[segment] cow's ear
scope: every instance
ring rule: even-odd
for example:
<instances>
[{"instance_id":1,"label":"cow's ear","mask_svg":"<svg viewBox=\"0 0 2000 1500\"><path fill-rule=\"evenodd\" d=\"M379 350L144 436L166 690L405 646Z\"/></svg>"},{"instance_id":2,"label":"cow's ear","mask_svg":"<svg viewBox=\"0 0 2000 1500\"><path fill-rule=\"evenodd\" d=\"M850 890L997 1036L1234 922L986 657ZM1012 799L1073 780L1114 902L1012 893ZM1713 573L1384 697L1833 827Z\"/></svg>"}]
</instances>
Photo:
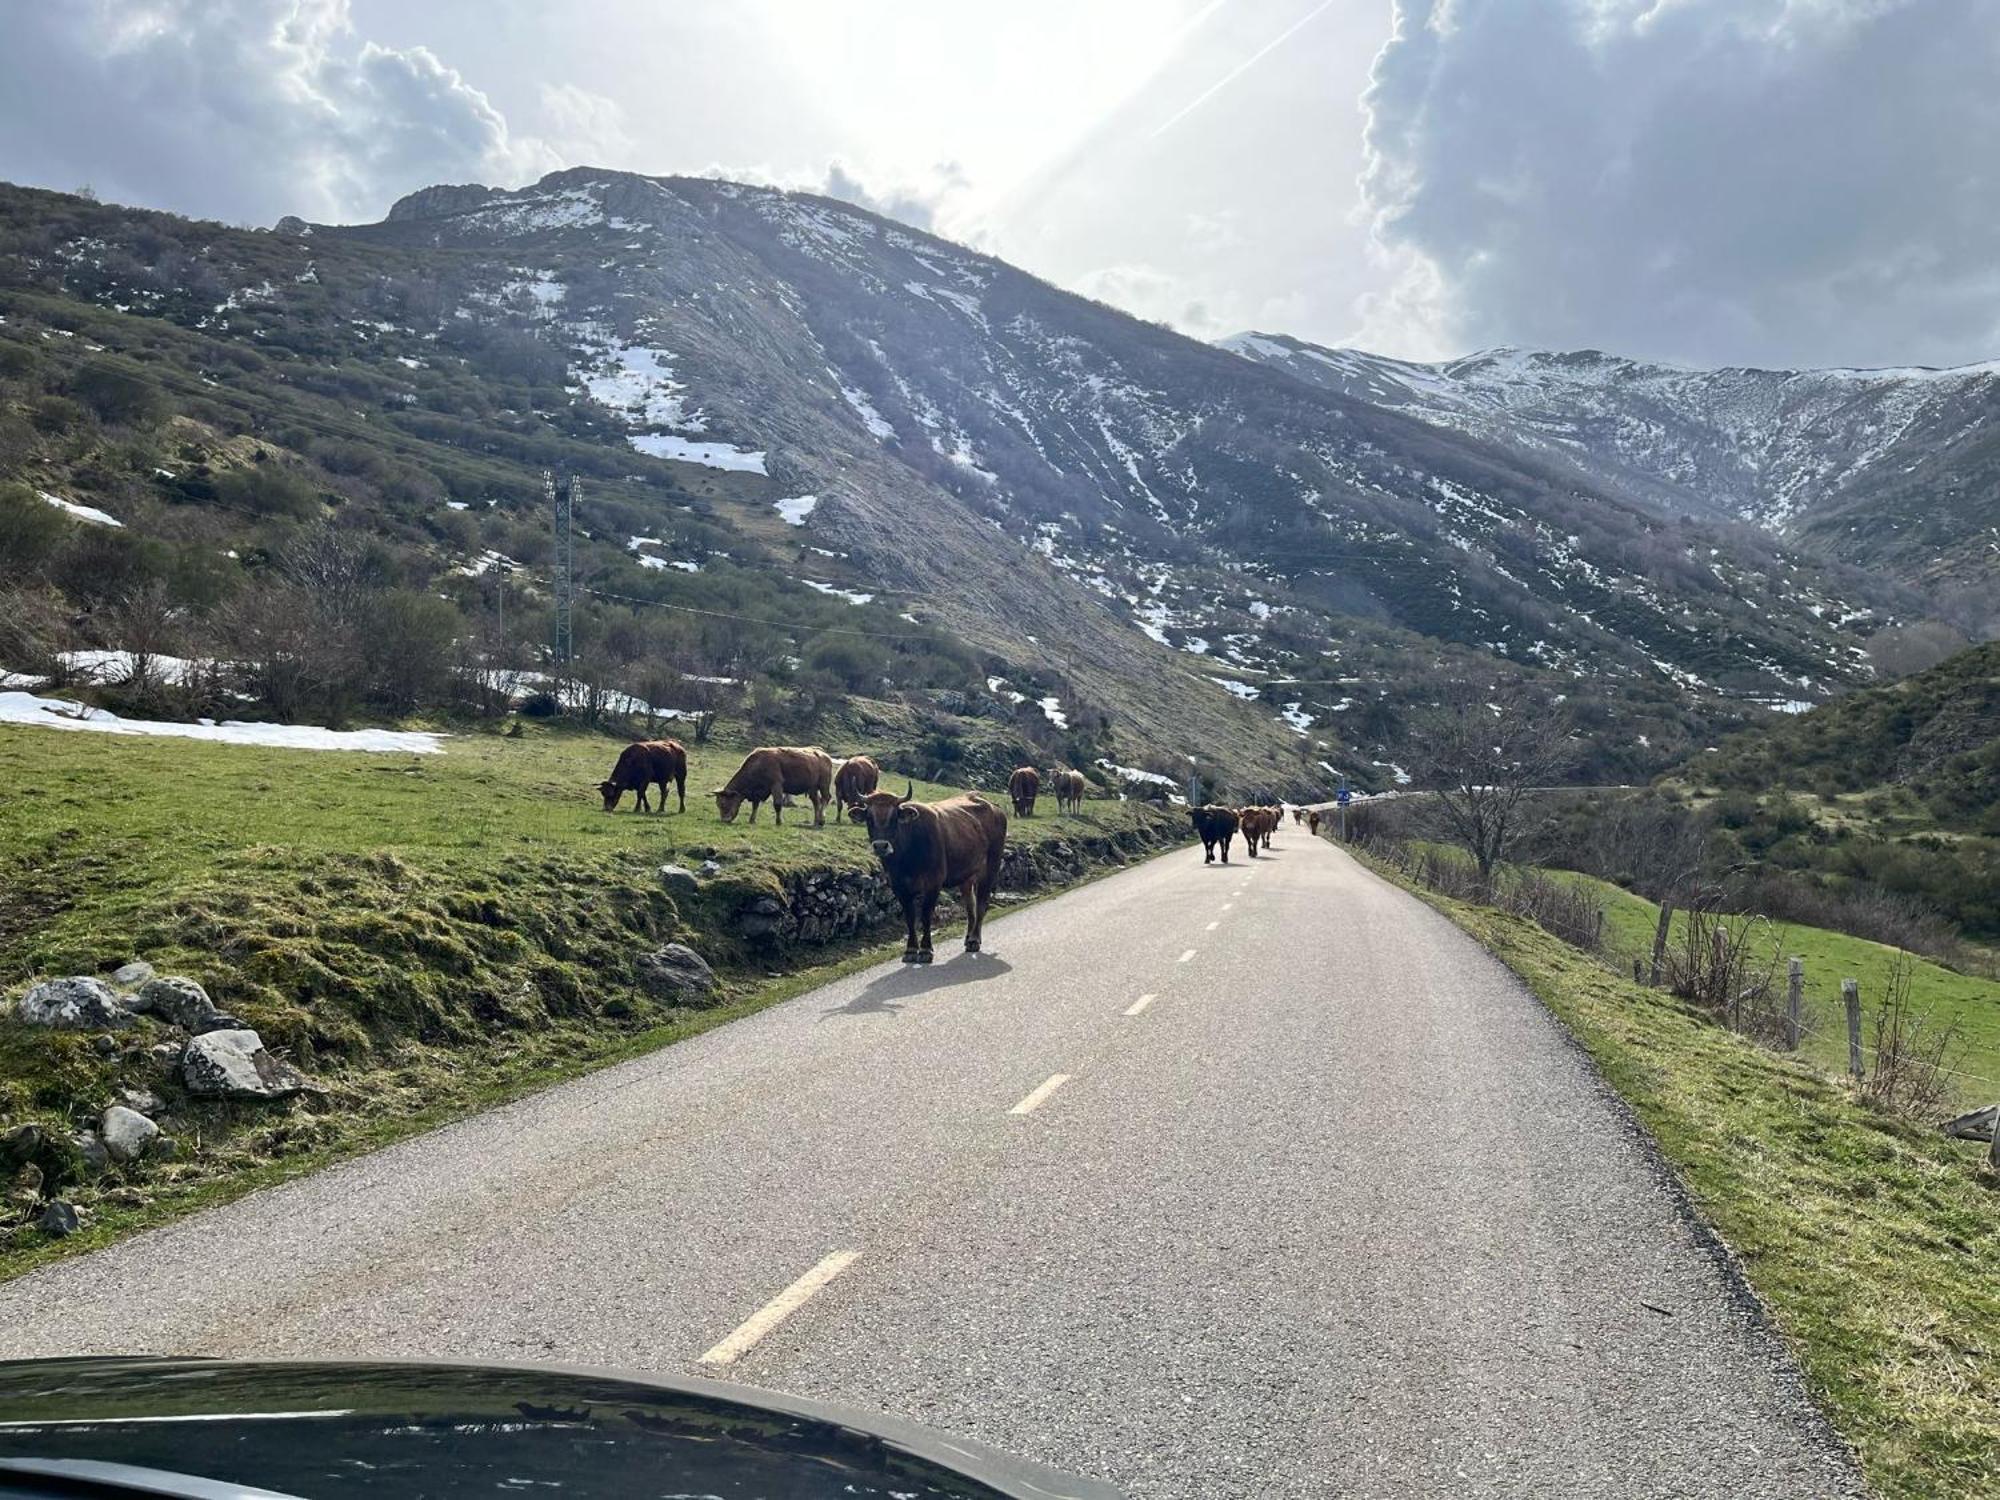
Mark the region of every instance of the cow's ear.
<instances>
[{"instance_id":1,"label":"cow's ear","mask_svg":"<svg viewBox=\"0 0 2000 1500\"><path fill-rule=\"evenodd\" d=\"M917 809L914 805L904 804L899 806L896 814L898 821L914 821L918 815Z\"/></svg>"},{"instance_id":2,"label":"cow's ear","mask_svg":"<svg viewBox=\"0 0 2000 1500\"><path fill-rule=\"evenodd\" d=\"M858 803L848 806L847 815L850 821L860 824L865 824L867 820L867 811L864 805Z\"/></svg>"}]
</instances>

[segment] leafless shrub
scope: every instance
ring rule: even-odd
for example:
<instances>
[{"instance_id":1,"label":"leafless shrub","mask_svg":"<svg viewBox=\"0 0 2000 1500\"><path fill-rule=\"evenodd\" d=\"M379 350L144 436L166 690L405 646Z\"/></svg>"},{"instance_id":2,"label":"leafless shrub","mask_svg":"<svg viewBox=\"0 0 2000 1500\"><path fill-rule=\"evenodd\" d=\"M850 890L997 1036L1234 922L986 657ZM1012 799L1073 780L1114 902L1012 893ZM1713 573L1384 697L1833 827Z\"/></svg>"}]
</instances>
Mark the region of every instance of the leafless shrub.
<instances>
[{"instance_id":1,"label":"leafless shrub","mask_svg":"<svg viewBox=\"0 0 2000 1500\"><path fill-rule=\"evenodd\" d=\"M1700 892L1686 907L1677 940L1671 941L1664 957L1662 981L1672 994L1701 1008L1736 1031L1770 1043L1780 1036L1784 1019L1782 1005L1774 990L1779 960L1779 933L1761 916L1725 912L1719 892Z\"/></svg>"},{"instance_id":2,"label":"leafless shrub","mask_svg":"<svg viewBox=\"0 0 2000 1500\"><path fill-rule=\"evenodd\" d=\"M1890 964L1884 979L1882 1000L1874 1009L1871 1025L1873 1060L1862 1085L1862 1094L1881 1109L1904 1118L1931 1121L1946 1113L1956 1091L1951 1081L1964 1046L1957 1018L1939 1021L1933 1013L1916 1011L1912 1001L1913 960L1907 952L1899 952Z\"/></svg>"},{"instance_id":3,"label":"leafless shrub","mask_svg":"<svg viewBox=\"0 0 2000 1500\"><path fill-rule=\"evenodd\" d=\"M1561 940L1591 953L1599 950L1603 942L1604 904L1588 889L1572 881L1561 880L1539 870L1525 869L1515 872L1502 889L1500 904L1506 909L1530 919Z\"/></svg>"}]
</instances>

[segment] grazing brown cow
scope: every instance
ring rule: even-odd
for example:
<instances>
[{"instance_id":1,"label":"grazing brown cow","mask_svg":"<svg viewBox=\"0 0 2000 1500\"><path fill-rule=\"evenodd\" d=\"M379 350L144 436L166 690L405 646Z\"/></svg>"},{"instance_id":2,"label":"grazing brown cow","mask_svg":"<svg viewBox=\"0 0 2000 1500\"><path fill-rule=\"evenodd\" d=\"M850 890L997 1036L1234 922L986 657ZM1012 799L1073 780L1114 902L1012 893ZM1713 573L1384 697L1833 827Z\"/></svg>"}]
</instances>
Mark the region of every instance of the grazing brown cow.
<instances>
[{"instance_id":1,"label":"grazing brown cow","mask_svg":"<svg viewBox=\"0 0 2000 1500\"><path fill-rule=\"evenodd\" d=\"M1088 786L1087 780L1080 771L1072 769L1059 769L1050 773L1050 780L1058 800L1059 814L1065 812L1078 814Z\"/></svg>"},{"instance_id":2,"label":"grazing brown cow","mask_svg":"<svg viewBox=\"0 0 2000 1500\"><path fill-rule=\"evenodd\" d=\"M660 789L659 813L664 813L668 784L673 783L679 798L679 811L685 813L686 751L679 742L670 739L630 743L621 751L608 779L598 784L606 813L614 811L626 790L636 792L635 811L647 811L649 787L657 783Z\"/></svg>"},{"instance_id":3,"label":"grazing brown cow","mask_svg":"<svg viewBox=\"0 0 2000 1500\"><path fill-rule=\"evenodd\" d=\"M1317 836L1321 825L1321 814L1318 810L1314 810L1309 813L1308 822L1309 830L1312 835Z\"/></svg>"},{"instance_id":4,"label":"grazing brown cow","mask_svg":"<svg viewBox=\"0 0 2000 1500\"><path fill-rule=\"evenodd\" d=\"M836 800L841 807L852 807L879 786L880 768L873 759L865 755L857 755L842 762L835 776L834 793Z\"/></svg>"},{"instance_id":5,"label":"grazing brown cow","mask_svg":"<svg viewBox=\"0 0 2000 1500\"><path fill-rule=\"evenodd\" d=\"M934 803L917 803L911 786L902 797L878 790L849 810L849 818L867 828L870 843L902 907L906 925L905 963L932 963L932 922L939 895L946 887L956 891L967 915L966 952L977 953L982 948L983 924L1004 855L1007 815L975 792Z\"/></svg>"},{"instance_id":6,"label":"grazing brown cow","mask_svg":"<svg viewBox=\"0 0 2000 1500\"><path fill-rule=\"evenodd\" d=\"M753 807L749 822L754 824L763 801L774 801L774 821L781 823L783 802L779 802L780 793L807 797L813 803L815 828L824 825L824 808L833 796L833 763L830 754L818 747L760 747L749 752L726 786L714 792L722 822L732 822L745 800Z\"/></svg>"},{"instance_id":7,"label":"grazing brown cow","mask_svg":"<svg viewBox=\"0 0 2000 1500\"><path fill-rule=\"evenodd\" d=\"M1038 771L1032 766L1021 766L1012 773L1009 780L1009 794L1016 815L1024 818L1032 816L1039 796L1041 779Z\"/></svg>"}]
</instances>

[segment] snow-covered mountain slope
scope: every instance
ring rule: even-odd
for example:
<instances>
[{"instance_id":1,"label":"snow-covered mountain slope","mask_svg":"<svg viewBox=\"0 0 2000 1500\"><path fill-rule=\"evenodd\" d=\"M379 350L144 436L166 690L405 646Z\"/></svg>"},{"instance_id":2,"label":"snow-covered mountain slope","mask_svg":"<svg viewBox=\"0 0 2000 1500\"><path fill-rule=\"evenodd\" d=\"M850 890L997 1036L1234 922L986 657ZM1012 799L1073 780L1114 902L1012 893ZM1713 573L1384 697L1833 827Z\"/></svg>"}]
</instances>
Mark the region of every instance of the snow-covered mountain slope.
<instances>
[{"instance_id":1,"label":"snow-covered mountain slope","mask_svg":"<svg viewBox=\"0 0 2000 1500\"><path fill-rule=\"evenodd\" d=\"M1806 537L1863 566L1885 563L1912 579L2000 577L2000 367L1999 361L1946 369L1698 370L1652 364L1591 351L1542 352L1500 348L1437 364L1415 363L1268 334L1247 332L1222 341L1223 347L1311 383L1570 467L1594 485L1662 511L1744 521L1786 536Z\"/></svg>"},{"instance_id":2,"label":"snow-covered mountain slope","mask_svg":"<svg viewBox=\"0 0 2000 1500\"><path fill-rule=\"evenodd\" d=\"M1574 473L1474 433L1442 430L1353 393L1314 386L1050 287L1012 267L836 201L705 179L650 178L577 169L518 193L401 204L385 225L339 233L489 250L504 244L553 336L570 344L581 388L618 409L633 446L672 460L763 463L793 491L820 497L801 529L848 553L882 586L921 589L971 638L1056 659L1092 699L1147 718L1156 742L1171 738L1174 708L1158 682L1136 688L1134 636L1175 653L1182 682L1262 708L1311 760L1352 751L1345 716L1378 691L1405 702L1427 690L1414 662L1494 660L1519 673L1556 673L1631 702L1690 695L1734 702L1812 700L1865 675L1861 643L1895 603L1858 576L1837 577L1758 539L1664 519L1627 498L1582 490Z\"/></svg>"}]
</instances>

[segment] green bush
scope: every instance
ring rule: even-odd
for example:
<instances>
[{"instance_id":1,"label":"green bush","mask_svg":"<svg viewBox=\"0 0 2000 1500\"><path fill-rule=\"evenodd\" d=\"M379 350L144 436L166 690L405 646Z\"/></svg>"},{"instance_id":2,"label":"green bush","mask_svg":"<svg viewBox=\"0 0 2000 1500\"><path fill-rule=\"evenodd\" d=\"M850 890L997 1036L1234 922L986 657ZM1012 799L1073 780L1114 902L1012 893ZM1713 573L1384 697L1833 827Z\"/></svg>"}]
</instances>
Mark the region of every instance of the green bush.
<instances>
[{"instance_id":1,"label":"green bush","mask_svg":"<svg viewBox=\"0 0 2000 1500\"><path fill-rule=\"evenodd\" d=\"M171 414L171 406L164 392L153 382L106 362L99 361L84 366L68 382L69 393L105 423L126 426L149 426L158 424Z\"/></svg>"},{"instance_id":2,"label":"green bush","mask_svg":"<svg viewBox=\"0 0 2000 1500\"><path fill-rule=\"evenodd\" d=\"M0 576L24 576L35 572L53 556L74 526L64 513L40 498L29 486L19 483L0 485Z\"/></svg>"},{"instance_id":3,"label":"green bush","mask_svg":"<svg viewBox=\"0 0 2000 1500\"><path fill-rule=\"evenodd\" d=\"M296 471L274 462L233 470L216 478L215 491L221 504L258 515L304 519L317 513L321 503L315 488Z\"/></svg>"}]
</instances>

